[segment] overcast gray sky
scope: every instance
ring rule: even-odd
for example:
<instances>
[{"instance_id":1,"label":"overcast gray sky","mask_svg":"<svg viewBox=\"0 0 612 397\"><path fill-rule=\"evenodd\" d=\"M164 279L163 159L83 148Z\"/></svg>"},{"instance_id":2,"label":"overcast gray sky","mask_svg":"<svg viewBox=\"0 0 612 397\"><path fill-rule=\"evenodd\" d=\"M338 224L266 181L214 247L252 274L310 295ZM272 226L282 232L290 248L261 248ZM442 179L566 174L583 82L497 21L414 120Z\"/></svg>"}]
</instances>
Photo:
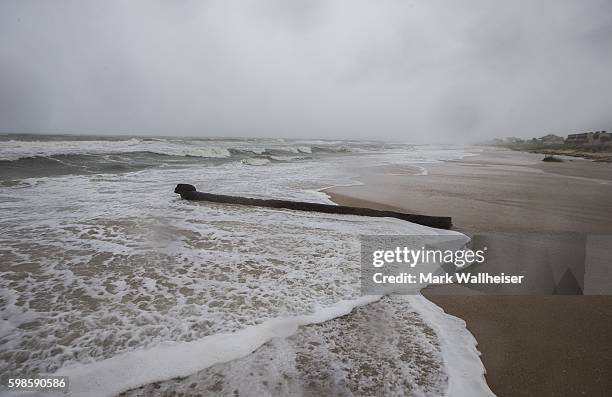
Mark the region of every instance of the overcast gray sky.
<instances>
[{"instance_id":1,"label":"overcast gray sky","mask_svg":"<svg viewBox=\"0 0 612 397\"><path fill-rule=\"evenodd\" d=\"M528 136L612 128L612 0L491 1L307 0L208 1L204 0L49 1L0 0L0 131L4 132L232 136L302 137L400 140L417 142L474 139L507 135Z\"/></svg>"}]
</instances>

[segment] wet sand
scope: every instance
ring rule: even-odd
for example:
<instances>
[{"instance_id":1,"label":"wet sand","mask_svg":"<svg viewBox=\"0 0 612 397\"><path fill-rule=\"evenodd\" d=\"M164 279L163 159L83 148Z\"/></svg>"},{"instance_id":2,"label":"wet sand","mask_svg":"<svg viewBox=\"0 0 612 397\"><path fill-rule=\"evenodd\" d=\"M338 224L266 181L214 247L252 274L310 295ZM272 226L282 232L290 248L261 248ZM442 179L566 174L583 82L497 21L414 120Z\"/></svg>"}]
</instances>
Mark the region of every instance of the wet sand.
<instances>
[{"instance_id":1,"label":"wet sand","mask_svg":"<svg viewBox=\"0 0 612 397\"><path fill-rule=\"evenodd\" d=\"M541 232L546 231L604 233L612 233L612 164L578 159L568 160L562 163L546 163L541 161L543 155L512 151L503 149L487 149L482 154L457 161L426 165L427 175L419 175L420 169L408 167L385 167L362 169L359 179L365 185L346 187L341 187L325 190L339 204L362 206L375 206L382 209L392 209L429 215L452 216L455 229L468 233L496 231L501 232Z\"/></svg>"},{"instance_id":2,"label":"wet sand","mask_svg":"<svg viewBox=\"0 0 612 397\"><path fill-rule=\"evenodd\" d=\"M455 229L470 235L486 232L574 232L612 234L612 165L577 159L568 160L562 163L542 163L542 155L499 149L484 149L481 154L458 161L427 165L427 175L418 175L423 171L417 167L383 167L361 170L361 186L332 188L326 191L337 204L361 206L452 217ZM518 296L480 295L455 286L427 288L423 293L447 312L465 320L468 328L477 339L487 373L486 378L493 392L500 396L608 396L612 387L612 296Z\"/></svg>"}]
</instances>

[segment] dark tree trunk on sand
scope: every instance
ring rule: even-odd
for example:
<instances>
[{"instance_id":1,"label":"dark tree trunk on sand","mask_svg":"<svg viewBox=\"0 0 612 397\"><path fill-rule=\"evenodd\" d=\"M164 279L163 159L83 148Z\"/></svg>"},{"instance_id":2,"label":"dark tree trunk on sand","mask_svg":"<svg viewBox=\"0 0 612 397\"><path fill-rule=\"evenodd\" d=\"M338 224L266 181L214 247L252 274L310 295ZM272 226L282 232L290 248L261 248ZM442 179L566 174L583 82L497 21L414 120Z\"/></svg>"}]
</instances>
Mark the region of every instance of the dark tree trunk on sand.
<instances>
[{"instance_id":1,"label":"dark tree trunk on sand","mask_svg":"<svg viewBox=\"0 0 612 397\"><path fill-rule=\"evenodd\" d=\"M331 205L314 203L280 200L247 198L198 192L193 185L185 184L178 184L175 189L175 193L180 194L182 198L188 200L213 202L231 204L256 206L304 211L338 214L355 215L375 217L389 217L396 218L418 224L441 229L450 229L452 226L451 217L445 217L408 214L391 211L384 211L367 208Z\"/></svg>"}]
</instances>

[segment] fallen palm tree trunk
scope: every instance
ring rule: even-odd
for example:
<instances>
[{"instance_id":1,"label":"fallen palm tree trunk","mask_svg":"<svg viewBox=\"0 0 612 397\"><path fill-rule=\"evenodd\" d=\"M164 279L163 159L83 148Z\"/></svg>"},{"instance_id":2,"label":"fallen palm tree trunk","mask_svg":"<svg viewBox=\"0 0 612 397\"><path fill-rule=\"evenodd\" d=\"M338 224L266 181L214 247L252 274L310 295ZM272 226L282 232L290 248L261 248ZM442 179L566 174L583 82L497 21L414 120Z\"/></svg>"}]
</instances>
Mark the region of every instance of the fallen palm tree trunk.
<instances>
[{"instance_id":1,"label":"fallen palm tree trunk","mask_svg":"<svg viewBox=\"0 0 612 397\"><path fill-rule=\"evenodd\" d=\"M180 194L183 199L199 201L206 201L220 203L279 208L294 210L338 214L355 215L375 217L392 217L418 224L441 229L450 229L452 225L451 217L444 217L432 216L409 214L391 211L384 211L367 208L331 205L314 203L268 199L258 199L198 192L193 185L185 184L178 184L175 189L175 193Z\"/></svg>"}]
</instances>

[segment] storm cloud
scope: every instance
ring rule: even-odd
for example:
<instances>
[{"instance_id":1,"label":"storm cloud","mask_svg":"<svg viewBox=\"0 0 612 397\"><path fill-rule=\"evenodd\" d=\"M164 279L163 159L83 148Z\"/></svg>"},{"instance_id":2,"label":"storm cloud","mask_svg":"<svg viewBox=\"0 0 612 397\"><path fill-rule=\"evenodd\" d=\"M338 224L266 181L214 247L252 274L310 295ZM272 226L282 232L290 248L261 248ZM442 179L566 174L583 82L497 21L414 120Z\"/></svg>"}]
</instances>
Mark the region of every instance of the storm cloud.
<instances>
[{"instance_id":1,"label":"storm cloud","mask_svg":"<svg viewBox=\"0 0 612 397\"><path fill-rule=\"evenodd\" d=\"M497 136L539 136L549 133L612 129L612 6L611 0L499 1L302 0L214 1L49 1L7 0L0 2L0 132L340 138L397 140L415 142L470 141Z\"/></svg>"}]
</instances>

